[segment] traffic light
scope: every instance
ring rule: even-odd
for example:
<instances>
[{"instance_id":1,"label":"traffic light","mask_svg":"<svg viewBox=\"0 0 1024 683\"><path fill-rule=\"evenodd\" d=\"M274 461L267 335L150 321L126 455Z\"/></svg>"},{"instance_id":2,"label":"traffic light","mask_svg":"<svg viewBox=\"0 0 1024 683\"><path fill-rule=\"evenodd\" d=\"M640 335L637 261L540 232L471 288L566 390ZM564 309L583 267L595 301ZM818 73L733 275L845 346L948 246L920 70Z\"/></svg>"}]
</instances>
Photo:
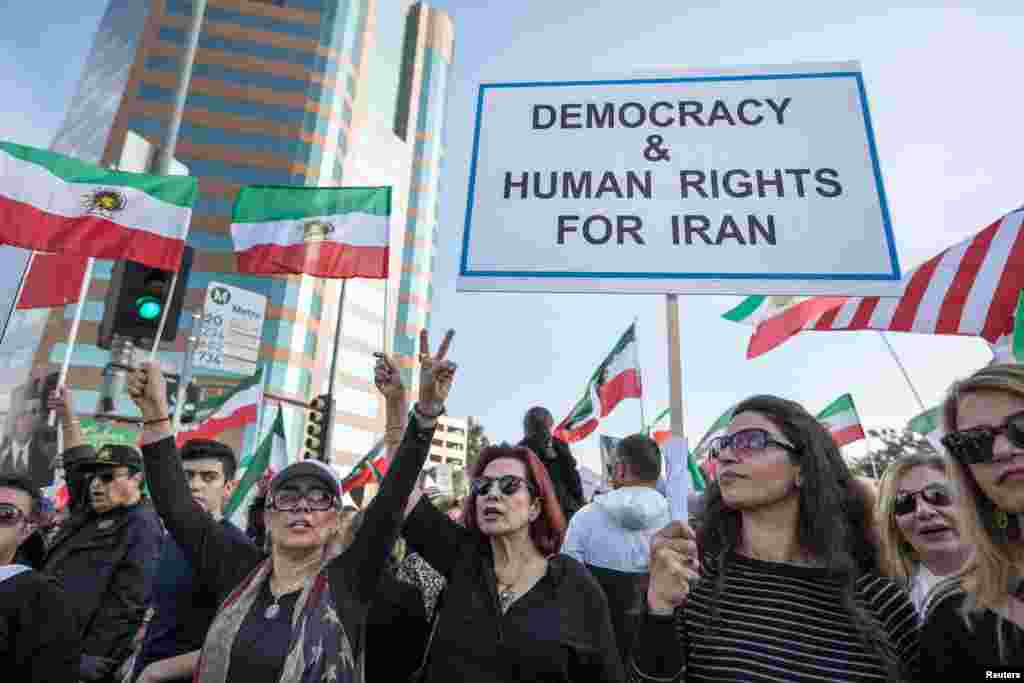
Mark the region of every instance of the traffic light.
<instances>
[{"instance_id":1,"label":"traffic light","mask_svg":"<svg viewBox=\"0 0 1024 683\"><path fill-rule=\"evenodd\" d=\"M154 340L164 309L168 309L167 321L161 336L162 341L173 341L177 333L179 320L193 258L193 249L186 246L183 253L176 285L172 294L171 289L174 273L130 261L119 261L114 266L105 303L103 318L100 325L98 345L102 348L109 348L115 335L134 340Z\"/></svg>"},{"instance_id":2,"label":"traffic light","mask_svg":"<svg viewBox=\"0 0 1024 683\"><path fill-rule=\"evenodd\" d=\"M324 394L316 397L311 402L307 422L306 450L303 458L314 458L324 462L329 462L329 440L332 417L332 403L329 395Z\"/></svg>"}]
</instances>

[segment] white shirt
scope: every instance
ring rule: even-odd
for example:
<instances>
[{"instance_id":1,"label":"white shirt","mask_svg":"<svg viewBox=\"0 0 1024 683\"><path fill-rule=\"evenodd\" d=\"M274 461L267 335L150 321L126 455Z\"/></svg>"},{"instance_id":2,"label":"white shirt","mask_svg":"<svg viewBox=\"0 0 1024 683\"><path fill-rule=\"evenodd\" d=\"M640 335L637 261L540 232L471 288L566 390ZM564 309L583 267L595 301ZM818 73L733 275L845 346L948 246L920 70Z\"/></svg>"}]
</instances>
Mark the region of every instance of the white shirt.
<instances>
[{"instance_id":1,"label":"white shirt","mask_svg":"<svg viewBox=\"0 0 1024 683\"><path fill-rule=\"evenodd\" d=\"M12 440L9 461L11 468L16 471L28 470L28 461L29 449L31 444L30 440L21 445Z\"/></svg>"}]
</instances>

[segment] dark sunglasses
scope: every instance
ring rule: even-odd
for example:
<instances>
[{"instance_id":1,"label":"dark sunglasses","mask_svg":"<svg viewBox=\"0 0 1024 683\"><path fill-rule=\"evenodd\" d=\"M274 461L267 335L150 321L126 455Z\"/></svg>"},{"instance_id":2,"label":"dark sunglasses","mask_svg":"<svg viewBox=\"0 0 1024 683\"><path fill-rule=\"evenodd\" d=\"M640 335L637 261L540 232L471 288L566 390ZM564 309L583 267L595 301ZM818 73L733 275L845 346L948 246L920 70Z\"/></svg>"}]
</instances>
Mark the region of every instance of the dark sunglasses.
<instances>
[{"instance_id":1,"label":"dark sunglasses","mask_svg":"<svg viewBox=\"0 0 1024 683\"><path fill-rule=\"evenodd\" d=\"M134 475L135 471L130 471L127 473L121 473L119 474L112 471L105 471L93 475L93 478L98 480L105 484L110 484L115 480L121 478L128 478Z\"/></svg>"},{"instance_id":2,"label":"dark sunglasses","mask_svg":"<svg viewBox=\"0 0 1024 683\"><path fill-rule=\"evenodd\" d=\"M904 516L915 512L917 508L917 500L918 496L933 507L947 507L953 504L952 494L948 487L941 484L930 484L922 489L912 492L901 492L896 494L893 508L895 516Z\"/></svg>"},{"instance_id":3,"label":"dark sunglasses","mask_svg":"<svg viewBox=\"0 0 1024 683\"><path fill-rule=\"evenodd\" d=\"M510 474L497 477L480 477L472 481L471 488L474 495L479 496L486 496L490 492L491 488L494 483L498 483L498 490L505 496L510 496L515 494L519 489L525 485L527 489L532 495L537 495L534 486L527 480L522 477L515 475Z\"/></svg>"},{"instance_id":4,"label":"dark sunglasses","mask_svg":"<svg viewBox=\"0 0 1024 683\"><path fill-rule=\"evenodd\" d=\"M773 439L768 431L760 428L747 428L730 435L725 435L717 437L710 442L709 451L709 457L716 459L720 457L725 450L730 448L738 452L750 452L759 454L771 446L775 446L794 454L799 454L798 450L792 445Z\"/></svg>"},{"instance_id":5,"label":"dark sunglasses","mask_svg":"<svg viewBox=\"0 0 1024 683\"><path fill-rule=\"evenodd\" d=\"M271 506L280 511L296 511L304 500L310 511L326 511L335 506L335 496L324 489L315 488L307 491L302 491L286 489L275 493L271 498Z\"/></svg>"},{"instance_id":6,"label":"dark sunglasses","mask_svg":"<svg viewBox=\"0 0 1024 683\"><path fill-rule=\"evenodd\" d=\"M993 448L996 438L1001 434L1005 434L1010 443L1019 448L1024 448L1024 411L1008 417L1002 426L998 427L982 426L961 431L951 432L942 437L941 441L952 457L965 465L991 463L994 458Z\"/></svg>"},{"instance_id":7,"label":"dark sunglasses","mask_svg":"<svg viewBox=\"0 0 1024 683\"><path fill-rule=\"evenodd\" d=\"M23 520L28 520L28 516L21 510L12 504L0 504L0 527L10 527L17 526Z\"/></svg>"}]
</instances>

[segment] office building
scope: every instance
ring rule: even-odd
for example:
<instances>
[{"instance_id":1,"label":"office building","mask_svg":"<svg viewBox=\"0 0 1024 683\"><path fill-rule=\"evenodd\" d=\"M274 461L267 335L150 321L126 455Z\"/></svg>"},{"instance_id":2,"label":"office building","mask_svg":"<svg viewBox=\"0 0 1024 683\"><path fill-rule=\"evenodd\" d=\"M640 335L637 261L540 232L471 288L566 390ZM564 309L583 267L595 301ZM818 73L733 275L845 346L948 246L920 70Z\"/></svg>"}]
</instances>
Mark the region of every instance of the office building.
<instances>
[{"instance_id":1,"label":"office building","mask_svg":"<svg viewBox=\"0 0 1024 683\"><path fill-rule=\"evenodd\" d=\"M179 366L192 322L190 313L201 309L208 283L222 281L269 297L259 358L266 368L267 430L277 405L283 406L290 451L300 452L309 399L326 388L332 354L339 353L336 389L335 460L349 463L369 449L384 429L383 404L372 385L372 352L391 345L405 368L411 368L410 342L429 321L447 84L454 32L447 16L420 3L410 7L406 26L377 23L378 0L208 0L175 156L199 181L199 195L193 213L188 243L196 250L177 341L162 350L161 359L170 366ZM341 345L333 346L341 284L303 276L262 277L237 274L229 229L234 198L240 186L258 184L325 186L394 185L391 277L390 282L355 280L346 283ZM125 143L132 132L158 145L164 140L193 3L188 0L152 0L148 3L113 0L101 24L80 85L52 149L108 165L120 161ZM103 368L110 354L95 344L112 265L100 260L96 268L69 374L79 412L94 412ZM404 136L366 100L374 74L375 38L382 31L404 32L405 43L397 92L389 93L396 110L405 114ZM51 313L34 356L34 365L60 366L74 306ZM203 369L196 378L203 385L222 388L238 381L239 377ZM250 448L255 441L254 428L245 437ZM133 412L126 399L118 410Z\"/></svg>"}]
</instances>

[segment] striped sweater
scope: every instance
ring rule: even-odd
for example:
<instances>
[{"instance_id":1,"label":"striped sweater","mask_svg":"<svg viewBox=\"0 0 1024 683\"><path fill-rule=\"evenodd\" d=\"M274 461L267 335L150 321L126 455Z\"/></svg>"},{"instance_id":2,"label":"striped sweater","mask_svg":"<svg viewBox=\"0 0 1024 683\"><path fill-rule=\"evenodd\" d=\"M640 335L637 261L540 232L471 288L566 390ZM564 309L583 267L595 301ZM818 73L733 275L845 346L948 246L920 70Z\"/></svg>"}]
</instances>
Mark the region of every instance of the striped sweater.
<instances>
[{"instance_id":1,"label":"striped sweater","mask_svg":"<svg viewBox=\"0 0 1024 683\"><path fill-rule=\"evenodd\" d=\"M630 679L639 683L654 681L701 681L759 683L845 683L888 680L888 674L881 657L864 645L841 601L840 584L823 569L760 561L732 554L719 605L719 622L713 623L711 610L716 572L708 569L693 589L684 608L677 610L674 618L648 616L635 641ZM892 581L867 573L856 582L856 598L880 624L896 657L903 663L913 679L919 670L919 638L917 614L906 593Z\"/></svg>"}]
</instances>

